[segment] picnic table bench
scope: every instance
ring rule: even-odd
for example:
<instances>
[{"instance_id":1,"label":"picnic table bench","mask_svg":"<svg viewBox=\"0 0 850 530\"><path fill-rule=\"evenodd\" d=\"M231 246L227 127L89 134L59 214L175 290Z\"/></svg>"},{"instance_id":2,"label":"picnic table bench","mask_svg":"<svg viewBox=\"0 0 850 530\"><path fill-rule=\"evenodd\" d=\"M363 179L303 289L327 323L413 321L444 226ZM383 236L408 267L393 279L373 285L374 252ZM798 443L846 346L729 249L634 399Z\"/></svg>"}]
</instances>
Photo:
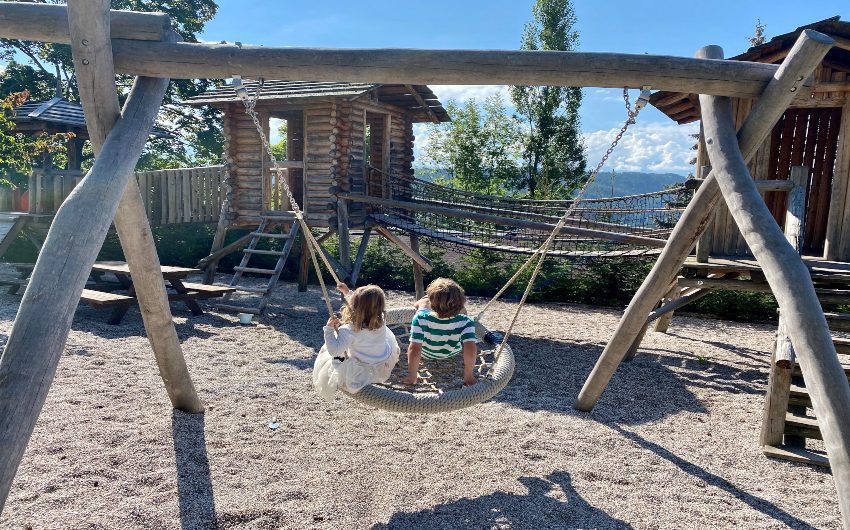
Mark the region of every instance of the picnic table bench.
<instances>
[{"instance_id":1,"label":"picnic table bench","mask_svg":"<svg viewBox=\"0 0 850 530\"><path fill-rule=\"evenodd\" d=\"M219 297L229 292L234 292L233 288L224 286L208 285L183 281L188 275L200 272L200 269L163 265L161 269L163 277L170 291L168 295L169 301L180 301L184 303L194 316L203 314L203 310L197 301ZM103 282L102 275L108 273L113 274L119 282L115 285L126 290L126 294L120 295L128 297L132 302L119 298L103 298L95 302L100 307L115 307L109 321L112 324L118 324L135 301L135 292L129 267L126 262L110 261L108 262L97 262L91 270L99 282ZM86 300L89 304L94 306L92 302Z\"/></svg>"}]
</instances>

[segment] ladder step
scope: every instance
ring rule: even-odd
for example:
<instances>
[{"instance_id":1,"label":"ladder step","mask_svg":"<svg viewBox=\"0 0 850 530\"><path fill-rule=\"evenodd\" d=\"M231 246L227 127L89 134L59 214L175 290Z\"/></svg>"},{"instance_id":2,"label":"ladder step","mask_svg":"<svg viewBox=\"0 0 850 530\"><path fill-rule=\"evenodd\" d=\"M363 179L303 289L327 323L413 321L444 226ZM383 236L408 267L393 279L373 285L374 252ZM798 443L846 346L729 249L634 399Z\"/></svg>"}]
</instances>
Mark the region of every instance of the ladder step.
<instances>
[{"instance_id":1,"label":"ladder step","mask_svg":"<svg viewBox=\"0 0 850 530\"><path fill-rule=\"evenodd\" d=\"M262 274L271 275L275 274L275 269L266 269L247 267L235 266L234 270L245 273L245 272L250 273Z\"/></svg>"},{"instance_id":2,"label":"ladder step","mask_svg":"<svg viewBox=\"0 0 850 530\"><path fill-rule=\"evenodd\" d=\"M823 439L816 419L808 417L794 415L790 413L786 413L785 430L785 434L789 434L806 438L819 439Z\"/></svg>"},{"instance_id":3,"label":"ladder step","mask_svg":"<svg viewBox=\"0 0 850 530\"><path fill-rule=\"evenodd\" d=\"M281 251L271 250L247 249L248 248L244 249L244 253L262 255L267 255L280 256L283 254Z\"/></svg>"},{"instance_id":4,"label":"ladder step","mask_svg":"<svg viewBox=\"0 0 850 530\"><path fill-rule=\"evenodd\" d=\"M789 401L789 405L794 405L798 406L811 407L811 400L807 389L803 386L792 384L790 388Z\"/></svg>"},{"instance_id":5,"label":"ladder step","mask_svg":"<svg viewBox=\"0 0 850 530\"><path fill-rule=\"evenodd\" d=\"M265 294L269 290L266 288L262 288L250 287L240 286L236 285L238 286L233 286L236 291L243 292L254 293Z\"/></svg>"},{"instance_id":6,"label":"ladder step","mask_svg":"<svg viewBox=\"0 0 850 530\"><path fill-rule=\"evenodd\" d=\"M289 234L275 233L254 232L250 235L257 237L262 237L276 239L289 239L290 235Z\"/></svg>"},{"instance_id":7,"label":"ladder step","mask_svg":"<svg viewBox=\"0 0 850 530\"><path fill-rule=\"evenodd\" d=\"M820 466L829 467L829 460L825 455L801 448L784 445L772 446L767 445L762 448L765 455L769 457L797 462Z\"/></svg>"},{"instance_id":8,"label":"ladder step","mask_svg":"<svg viewBox=\"0 0 850 530\"><path fill-rule=\"evenodd\" d=\"M261 313L257 308L247 307L232 305L223 304L219 304L214 307L220 310L224 311L242 313L248 313L256 315L260 315Z\"/></svg>"}]
</instances>

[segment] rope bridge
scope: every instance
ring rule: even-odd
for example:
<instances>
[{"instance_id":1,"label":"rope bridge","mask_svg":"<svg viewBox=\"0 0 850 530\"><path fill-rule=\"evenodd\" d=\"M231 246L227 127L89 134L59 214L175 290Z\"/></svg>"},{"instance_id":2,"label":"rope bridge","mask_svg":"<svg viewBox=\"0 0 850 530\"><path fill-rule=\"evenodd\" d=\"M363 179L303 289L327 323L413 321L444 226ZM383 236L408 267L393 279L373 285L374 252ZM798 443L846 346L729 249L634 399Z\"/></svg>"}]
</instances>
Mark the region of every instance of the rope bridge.
<instances>
[{"instance_id":1,"label":"rope bridge","mask_svg":"<svg viewBox=\"0 0 850 530\"><path fill-rule=\"evenodd\" d=\"M560 218L573 204L573 200L548 200L520 199L469 192L418 179L385 174L384 198L347 195L350 200L372 204L371 217L377 223L440 241L461 252L479 248L517 254L531 254L544 242ZM683 186L656 192L629 196L579 200L561 233L554 241L550 255L565 258L639 257L658 254L693 193Z\"/></svg>"}]
</instances>

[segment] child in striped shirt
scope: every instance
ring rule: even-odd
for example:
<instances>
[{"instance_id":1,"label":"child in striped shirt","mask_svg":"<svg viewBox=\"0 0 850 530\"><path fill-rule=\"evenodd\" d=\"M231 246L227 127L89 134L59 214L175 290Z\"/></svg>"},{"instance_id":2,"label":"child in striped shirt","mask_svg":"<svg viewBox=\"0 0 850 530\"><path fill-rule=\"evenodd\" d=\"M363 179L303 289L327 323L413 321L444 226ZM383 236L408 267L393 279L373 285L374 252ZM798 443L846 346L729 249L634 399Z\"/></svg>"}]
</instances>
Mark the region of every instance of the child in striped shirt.
<instances>
[{"instance_id":1,"label":"child in striped shirt","mask_svg":"<svg viewBox=\"0 0 850 530\"><path fill-rule=\"evenodd\" d=\"M468 386L477 383L473 373L477 352L475 326L474 321L464 314L466 298L463 289L453 280L445 278L438 278L431 283L426 290L427 297L417 302L416 306L418 310L412 321L410 343L408 349L408 375L404 382L411 385L416 383L421 358L433 360L447 359L463 352L464 364L464 384Z\"/></svg>"}]
</instances>

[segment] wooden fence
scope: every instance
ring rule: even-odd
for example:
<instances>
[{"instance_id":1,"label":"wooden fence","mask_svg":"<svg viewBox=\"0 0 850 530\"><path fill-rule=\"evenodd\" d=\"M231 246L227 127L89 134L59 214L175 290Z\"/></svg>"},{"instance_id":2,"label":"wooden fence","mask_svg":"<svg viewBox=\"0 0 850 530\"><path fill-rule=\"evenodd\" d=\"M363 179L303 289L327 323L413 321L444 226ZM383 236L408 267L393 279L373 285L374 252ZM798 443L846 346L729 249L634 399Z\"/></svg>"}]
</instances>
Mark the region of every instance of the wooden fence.
<instances>
[{"instance_id":1,"label":"wooden fence","mask_svg":"<svg viewBox=\"0 0 850 530\"><path fill-rule=\"evenodd\" d=\"M223 188L224 175L223 166L196 167L139 172L135 174L151 225L194 223L213 223L218 221L224 193ZM35 170L29 179L29 190L23 191L0 187L0 212L23 211L35 214L52 215L84 175L77 171L43 171Z\"/></svg>"}]
</instances>

